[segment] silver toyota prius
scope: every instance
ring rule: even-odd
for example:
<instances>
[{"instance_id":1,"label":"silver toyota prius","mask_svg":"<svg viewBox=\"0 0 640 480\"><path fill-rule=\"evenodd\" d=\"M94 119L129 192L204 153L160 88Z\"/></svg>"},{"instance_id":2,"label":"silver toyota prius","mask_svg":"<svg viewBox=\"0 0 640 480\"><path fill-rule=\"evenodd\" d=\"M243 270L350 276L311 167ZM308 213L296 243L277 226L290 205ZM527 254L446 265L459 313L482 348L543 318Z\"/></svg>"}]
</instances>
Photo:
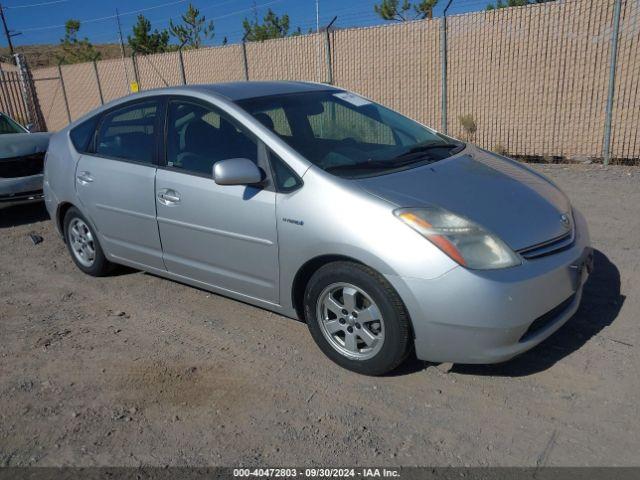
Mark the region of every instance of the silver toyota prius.
<instances>
[{"instance_id":1,"label":"silver toyota prius","mask_svg":"<svg viewBox=\"0 0 640 480\"><path fill-rule=\"evenodd\" d=\"M447 136L354 93L327 85L299 82L240 82L160 89L121 98L81 118L52 137L46 159L44 183L45 203L79 270L94 276L106 275L114 264L122 264L195 286L305 321L318 347L339 365L364 374L382 374L396 368L413 350L419 359L435 362L490 363L505 361L535 346L563 325L577 310L593 258L586 221L552 182L522 164Z\"/></svg>"}]
</instances>

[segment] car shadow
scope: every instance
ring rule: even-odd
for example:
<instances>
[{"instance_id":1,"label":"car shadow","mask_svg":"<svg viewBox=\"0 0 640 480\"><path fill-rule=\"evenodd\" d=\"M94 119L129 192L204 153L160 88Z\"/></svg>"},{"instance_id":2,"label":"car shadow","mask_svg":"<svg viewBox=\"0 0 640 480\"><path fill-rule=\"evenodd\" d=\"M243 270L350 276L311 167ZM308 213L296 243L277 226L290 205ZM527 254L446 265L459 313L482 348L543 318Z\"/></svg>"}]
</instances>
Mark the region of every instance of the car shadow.
<instances>
[{"instance_id":1,"label":"car shadow","mask_svg":"<svg viewBox=\"0 0 640 480\"><path fill-rule=\"evenodd\" d=\"M24 203L14 203L0 204L0 228L7 228L40 222L50 219L43 200Z\"/></svg>"},{"instance_id":2,"label":"car shadow","mask_svg":"<svg viewBox=\"0 0 640 480\"><path fill-rule=\"evenodd\" d=\"M518 377L530 375L544 371L565 357L579 349L616 319L626 298L620 292L621 283L619 270L602 251L594 250L594 270L585 286L581 304L577 312L565 325L543 342L529 351L505 363L489 365L470 365L456 364L450 371L460 374Z\"/></svg>"}]
</instances>

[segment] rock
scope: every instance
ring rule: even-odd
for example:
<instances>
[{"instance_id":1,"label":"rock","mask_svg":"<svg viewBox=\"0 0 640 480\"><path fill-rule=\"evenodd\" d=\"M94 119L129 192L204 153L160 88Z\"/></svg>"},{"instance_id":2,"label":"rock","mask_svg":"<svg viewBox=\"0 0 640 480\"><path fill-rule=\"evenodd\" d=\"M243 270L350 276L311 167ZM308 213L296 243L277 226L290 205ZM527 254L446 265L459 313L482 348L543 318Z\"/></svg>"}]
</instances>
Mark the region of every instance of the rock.
<instances>
[{"instance_id":1,"label":"rock","mask_svg":"<svg viewBox=\"0 0 640 480\"><path fill-rule=\"evenodd\" d=\"M33 244L34 245L38 245L38 244L43 242L43 237L33 232L29 234L29 236Z\"/></svg>"},{"instance_id":2,"label":"rock","mask_svg":"<svg viewBox=\"0 0 640 480\"><path fill-rule=\"evenodd\" d=\"M450 373L453 367L453 363L447 362L443 363L441 363L436 366L436 368L440 371L444 373Z\"/></svg>"}]
</instances>

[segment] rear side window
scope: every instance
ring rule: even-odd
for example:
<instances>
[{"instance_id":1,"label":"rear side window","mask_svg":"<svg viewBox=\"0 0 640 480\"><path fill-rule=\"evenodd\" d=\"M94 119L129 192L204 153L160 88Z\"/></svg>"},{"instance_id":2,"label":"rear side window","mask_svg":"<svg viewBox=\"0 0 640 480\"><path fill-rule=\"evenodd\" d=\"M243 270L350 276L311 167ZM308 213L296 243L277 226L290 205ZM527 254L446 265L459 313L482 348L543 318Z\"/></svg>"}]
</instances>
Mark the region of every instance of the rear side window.
<instances>
[{"instance_id":1,"label":"rear side window","mask_svg":"<svg viewBox=\"0 0 640 480\"><path fill-rule=\"evenodd\" d=\"M91 146L92 141L99 117L95 117L89 119L75 127L70 132L70 137L75 149L79 152L84 153L89 151Z\"/></svg>"},{"instance_id":2,"label":"rear side window","mask_svg":"<svg viewBox=\"0 0 640 480\"><path fill-rule=\"evenodd\" d=\"M158 112L158 101L146 101L129 105L105 115L98 130L95 150L98 155L144 163L154 163L156 119Z\"/></svg>"}]
</instances>

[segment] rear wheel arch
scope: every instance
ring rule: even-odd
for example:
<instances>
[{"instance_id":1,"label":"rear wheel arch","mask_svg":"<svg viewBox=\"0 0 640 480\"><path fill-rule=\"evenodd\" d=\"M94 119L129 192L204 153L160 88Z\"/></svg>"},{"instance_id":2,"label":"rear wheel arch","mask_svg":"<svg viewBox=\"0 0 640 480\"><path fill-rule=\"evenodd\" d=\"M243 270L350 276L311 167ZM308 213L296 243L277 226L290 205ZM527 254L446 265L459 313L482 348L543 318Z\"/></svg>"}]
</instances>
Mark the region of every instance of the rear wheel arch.
<instances>
[{"instance_id":1,"label":"rear wheel arch","mask_svg":"<svg viewBox=\"0 0 640 480\"><path fill-rule=\"evenodd\" d=\"M55 220L57 228L62 235L65 242L67 241L64 235L64 222L65 216L68 210L75 206L69 202L61 202L57 209L56 218Z\"/></svg>"}]
</instances>

